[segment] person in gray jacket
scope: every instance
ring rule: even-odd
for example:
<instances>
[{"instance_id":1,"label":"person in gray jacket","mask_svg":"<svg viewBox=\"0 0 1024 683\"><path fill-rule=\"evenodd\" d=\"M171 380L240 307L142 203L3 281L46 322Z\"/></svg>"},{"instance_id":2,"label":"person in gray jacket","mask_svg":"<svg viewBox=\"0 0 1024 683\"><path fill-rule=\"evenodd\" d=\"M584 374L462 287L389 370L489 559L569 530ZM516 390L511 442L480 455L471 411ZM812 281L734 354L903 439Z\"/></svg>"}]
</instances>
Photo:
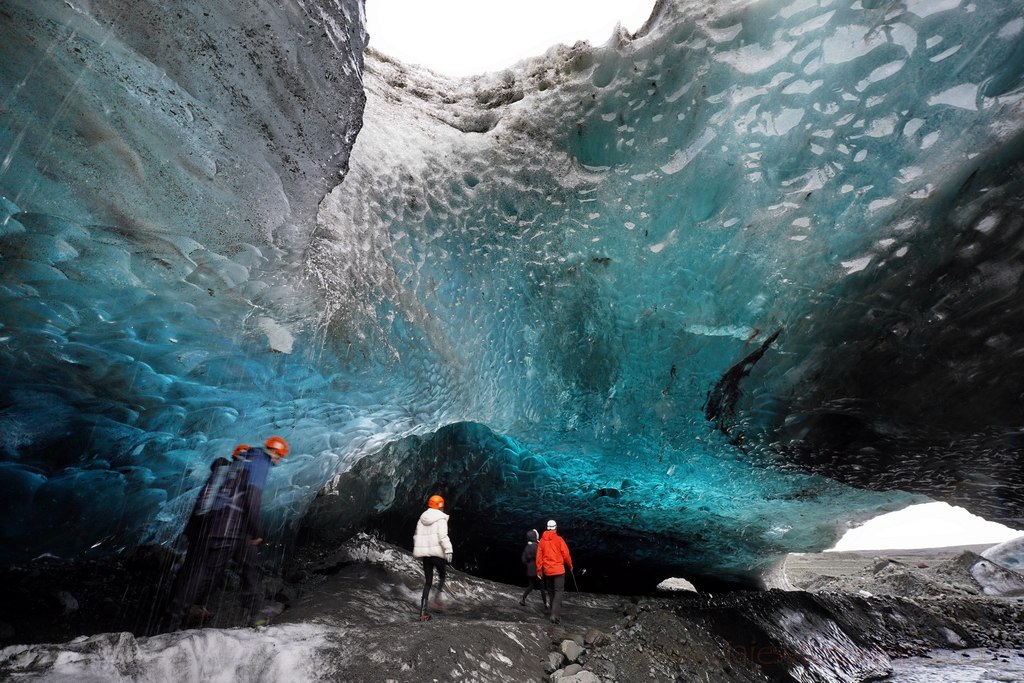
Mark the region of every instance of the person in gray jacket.
<instances>
[{"instance_id":1,"label":"person in gray jacket","mask_svg":"<svg viewBox=\"0 0 1024 683\"><path fill-rule=\"evenodd\" d=\"M413 541L413 556L422 559L425 579L420 608L419 621L425 621L431 618L427 611L429 595L433 579L434 570L437 570L439 580L437 591L438 601L443 593L447 564L451 562L453 547L448 535L448 523L449 515L443 512L444 500L440 495L432 495L428 501L428 508L423 512L418 520Z\"/></svg>"}]
</instances>

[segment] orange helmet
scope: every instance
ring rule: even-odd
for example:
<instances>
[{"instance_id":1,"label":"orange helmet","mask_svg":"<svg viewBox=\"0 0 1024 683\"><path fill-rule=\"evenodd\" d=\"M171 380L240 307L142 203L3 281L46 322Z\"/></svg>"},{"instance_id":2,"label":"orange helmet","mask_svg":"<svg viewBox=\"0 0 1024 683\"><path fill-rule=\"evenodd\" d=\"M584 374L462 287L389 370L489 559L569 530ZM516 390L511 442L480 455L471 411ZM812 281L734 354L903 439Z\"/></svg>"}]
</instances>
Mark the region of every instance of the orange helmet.
<instances>
[{"instance_id":1,"label":"orange helmet","mask_svg":"<svg viewBox=\"0 0 1024 683\"><path fill-rule=\"evenodd\" d=\"M444 506L444 499L439 495L432 495L428 500L428 507L436 509L442 509Z\"/></svg>"},{"instance_id":2,"label":"orange helmet","mask_svg":"<svg viewBox=\"0 0 1024 683\"><path fill-rule=\"evenodd\" d=\"M250 450L250 446L246 444L238 444L235 448L232 454L232 459L236 460L242 457L242 456L246 451Z\"/></svg>"},{"instance_id":3,"label":"orange helmet","mask_svg":"<svg viewBox=\"0 0 1024 683\"><path fill-rule=\"evenodd\" d=\"M265 448L274 452L281 457L286 457L289 452L289 445L284 439L278 436L272 436L266 440L264 444Z\"/></svg>"}]
</instances>

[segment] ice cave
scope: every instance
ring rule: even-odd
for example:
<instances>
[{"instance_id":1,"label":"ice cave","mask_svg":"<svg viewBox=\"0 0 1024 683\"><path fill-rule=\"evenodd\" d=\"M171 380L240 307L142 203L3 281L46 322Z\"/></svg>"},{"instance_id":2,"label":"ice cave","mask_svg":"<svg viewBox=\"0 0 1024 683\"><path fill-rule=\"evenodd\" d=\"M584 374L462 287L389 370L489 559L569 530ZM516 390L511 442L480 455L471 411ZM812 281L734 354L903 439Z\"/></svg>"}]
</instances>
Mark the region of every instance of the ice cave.
<instances>
[{"instance_id":1,"label":"ice cave","mask_svg":"<svg viewBox=\"0 0 1024 683\"><path fill-rule=\"evenodd\" d=\"M361 530L401 542L432 491L449 498L459 568L501 577L501 554L519 546L523 530L557 516L594 581L641 590L670 576L750 586L785 553L828 548L850 524L930 498L1024 528L1024 325L1024 2L1020 0L661 0L636 35L621 31L603 45L560 45L498 73L454 80L374 52L361 0L182 2L175 0L3 0L0 17L0 563L17 566L45 556L73 562L117 555L176 539L213 458L278 433L294 451L271 475L264 504L279 559L304 537L339 542Z\"/></svg>"}]
</instances>

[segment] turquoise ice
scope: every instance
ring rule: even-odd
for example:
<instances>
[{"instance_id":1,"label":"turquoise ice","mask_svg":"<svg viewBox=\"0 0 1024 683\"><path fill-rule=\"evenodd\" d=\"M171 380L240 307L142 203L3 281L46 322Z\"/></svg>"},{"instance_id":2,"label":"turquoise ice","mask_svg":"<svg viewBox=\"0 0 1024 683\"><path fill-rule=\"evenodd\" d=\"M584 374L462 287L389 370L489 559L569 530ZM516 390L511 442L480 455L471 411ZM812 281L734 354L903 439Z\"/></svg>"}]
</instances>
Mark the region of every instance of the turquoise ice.
<instances>
[{"instance_id":1,"label":"turquoise ice","mask_svg":"<svg viewBox=\"0 0 1024 683\"><path fill-rule=\"evenodd\" d=\"M293 453L270 477L266 499L277 540L291 538L319 491L352 493L354 467L372 473L373 491L361 491L368 526L419 507L419 491L443 483L478 527L461 556L487 537L498 546L518 544L522 530L556 513L576 528L576 545L598 565L614 557L655 574L750 578L787 551L827 548L848 524L931 495L1010 523L1022 517L1015 454L1022 378L1020 320L1024 11L1021 1L700 2L664 2L637 36L615 35L603 46L561 46L500 73L457 82L367 53L359 2L316 4L266 20L191 9L180 18L158 4L115 22L104 2L89 11L12 1L0 65L2 226L0 230L0 560L107 553L175 538L211 458L276 433L291 441ZM235 21L248 31L212 31Z\"/></svg>"}]
</instances>

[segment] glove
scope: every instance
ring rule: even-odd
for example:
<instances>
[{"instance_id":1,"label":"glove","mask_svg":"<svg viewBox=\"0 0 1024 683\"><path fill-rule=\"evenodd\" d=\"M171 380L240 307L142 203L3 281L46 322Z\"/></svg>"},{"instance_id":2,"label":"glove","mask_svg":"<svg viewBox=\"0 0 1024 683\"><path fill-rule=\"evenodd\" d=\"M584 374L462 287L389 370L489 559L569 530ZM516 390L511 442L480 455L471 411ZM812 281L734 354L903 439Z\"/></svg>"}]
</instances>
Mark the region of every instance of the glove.
<instances>
[{"instance_id":1,"label":"glove","mask_svg":"<svg viewBox=\"0 0 1024 683\"><path fill-rule=\"evenodd\" d=\"M453 555L453 553L449 552L445 555L447 563L451 563Z\"/></svg>"}]
</instances>

